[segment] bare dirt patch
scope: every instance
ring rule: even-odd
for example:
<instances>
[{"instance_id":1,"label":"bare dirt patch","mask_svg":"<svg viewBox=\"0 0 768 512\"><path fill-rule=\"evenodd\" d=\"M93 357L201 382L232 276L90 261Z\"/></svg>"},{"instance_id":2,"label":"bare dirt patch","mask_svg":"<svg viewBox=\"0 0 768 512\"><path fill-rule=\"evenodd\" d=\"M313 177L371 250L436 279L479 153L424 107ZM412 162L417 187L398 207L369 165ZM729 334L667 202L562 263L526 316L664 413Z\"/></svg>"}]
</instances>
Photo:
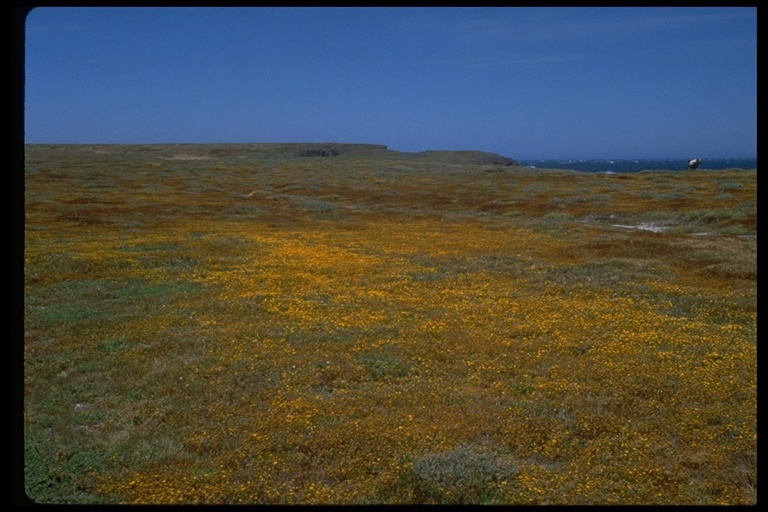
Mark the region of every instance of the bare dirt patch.
<instances>
[{"instance_id":1,"label":"bare dirt patch","mask_svg":"<svg viewBox=\"0 0 768 512\"><path fill-rule=\"evenodd\" d=\"M669 226L668 224L664 224L656 222L650 222L646 223L642 223L637 225L626 225L614 224L611 226L629 229L636 229L654 232L655 233L659 233L665 231Z\"/></svg>"}]
</instances>

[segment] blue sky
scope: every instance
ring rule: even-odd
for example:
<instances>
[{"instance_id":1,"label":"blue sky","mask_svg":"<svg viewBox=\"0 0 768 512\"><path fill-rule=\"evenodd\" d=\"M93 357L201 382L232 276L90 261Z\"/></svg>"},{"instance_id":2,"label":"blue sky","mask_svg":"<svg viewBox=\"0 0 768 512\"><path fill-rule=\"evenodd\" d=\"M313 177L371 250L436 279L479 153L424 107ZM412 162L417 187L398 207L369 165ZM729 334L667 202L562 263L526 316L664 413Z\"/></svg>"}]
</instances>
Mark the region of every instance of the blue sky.
<instances>
[{"instance_id":1,"label":"blue sky","mask_svg":"<svg viewBox=\"0 0 768 512\"><path fill-rule=\"evenodd\" d=\"M520 160L558 158L677 158L756 157L757 105L757 8L669 8L519 8L40 8L30 11L25 25L25 143L349 142L382 144L399 151L468 149L492 152Z\"/></svg>"}]
</instances>

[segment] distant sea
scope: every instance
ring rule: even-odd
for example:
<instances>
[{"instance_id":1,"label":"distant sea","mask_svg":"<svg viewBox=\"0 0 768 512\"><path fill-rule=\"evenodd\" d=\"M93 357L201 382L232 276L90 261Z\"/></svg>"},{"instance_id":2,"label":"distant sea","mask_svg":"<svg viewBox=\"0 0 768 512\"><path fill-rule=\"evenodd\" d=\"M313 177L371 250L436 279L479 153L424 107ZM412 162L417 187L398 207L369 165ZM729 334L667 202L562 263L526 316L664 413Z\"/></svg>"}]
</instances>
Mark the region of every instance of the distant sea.
<instances>
[{"instance_id":1,"label":"distant sea","mask_svg":"<svg viewBox=\"0 0 768 512\"><path fill-rule=\"evenodd\" d=\"M573 159L575 160L517 160L520 165L533 168L558 169L565 169L588 172L605 173L623 173L636 172L644 170L665 170L672 171L679 170L683 171L687 169L688 160L684 159L627 159L605 160ZM732 168L751 169L757 168L757 159L751 158L714 158L704 159L699 169L719 170Z\"/></svg>"}]
</instances>

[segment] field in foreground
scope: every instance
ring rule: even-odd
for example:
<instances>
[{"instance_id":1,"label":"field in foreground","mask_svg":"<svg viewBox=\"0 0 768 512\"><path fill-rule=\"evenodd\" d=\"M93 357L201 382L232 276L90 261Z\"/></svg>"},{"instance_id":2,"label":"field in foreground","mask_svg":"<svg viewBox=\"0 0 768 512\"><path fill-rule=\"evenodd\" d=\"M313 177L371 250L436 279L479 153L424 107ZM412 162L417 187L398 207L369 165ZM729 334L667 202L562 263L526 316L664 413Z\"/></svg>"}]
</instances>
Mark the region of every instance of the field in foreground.
<instances>
[{"instance_id":1,"label":"field in foreground","mask_svg":"<svg viewBox=\"0 0 768 512\"><path fill-rule=\"evenodd\" d=\"M522 169L514 166L452 161L450 154L421 158L357 154L296 156L253 151L254 146L27 146L25 172L24 434L25 489L30 499L47 503L272 503L297 504L456 503L558 504L755 504L756 495L756 170L659 172L607 175Z\"/></svg>"}]
</instances>

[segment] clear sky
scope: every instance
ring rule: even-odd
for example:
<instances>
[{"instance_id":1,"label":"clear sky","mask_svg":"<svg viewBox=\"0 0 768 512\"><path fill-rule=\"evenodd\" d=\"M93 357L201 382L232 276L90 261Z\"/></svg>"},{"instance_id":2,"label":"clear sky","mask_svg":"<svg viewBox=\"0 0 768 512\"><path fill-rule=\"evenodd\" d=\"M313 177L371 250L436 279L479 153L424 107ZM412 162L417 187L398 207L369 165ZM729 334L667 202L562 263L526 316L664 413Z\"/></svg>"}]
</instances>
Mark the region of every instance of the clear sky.
<instances>
[{"instance_id":1,"label":"clear sky","mask_svg":"<svg viewBox=\"0 0 768 512\"><path fill-rule=\"evenodd\" d=\"M755 7L666 8L507 7L503 8L69 8L34 8L25 21L25 143L348 142L382 144L399 151L472 149L492 152L518 159L579 158L592 159L757 157L757 11Z\"/></svg>"}]
</instances>

